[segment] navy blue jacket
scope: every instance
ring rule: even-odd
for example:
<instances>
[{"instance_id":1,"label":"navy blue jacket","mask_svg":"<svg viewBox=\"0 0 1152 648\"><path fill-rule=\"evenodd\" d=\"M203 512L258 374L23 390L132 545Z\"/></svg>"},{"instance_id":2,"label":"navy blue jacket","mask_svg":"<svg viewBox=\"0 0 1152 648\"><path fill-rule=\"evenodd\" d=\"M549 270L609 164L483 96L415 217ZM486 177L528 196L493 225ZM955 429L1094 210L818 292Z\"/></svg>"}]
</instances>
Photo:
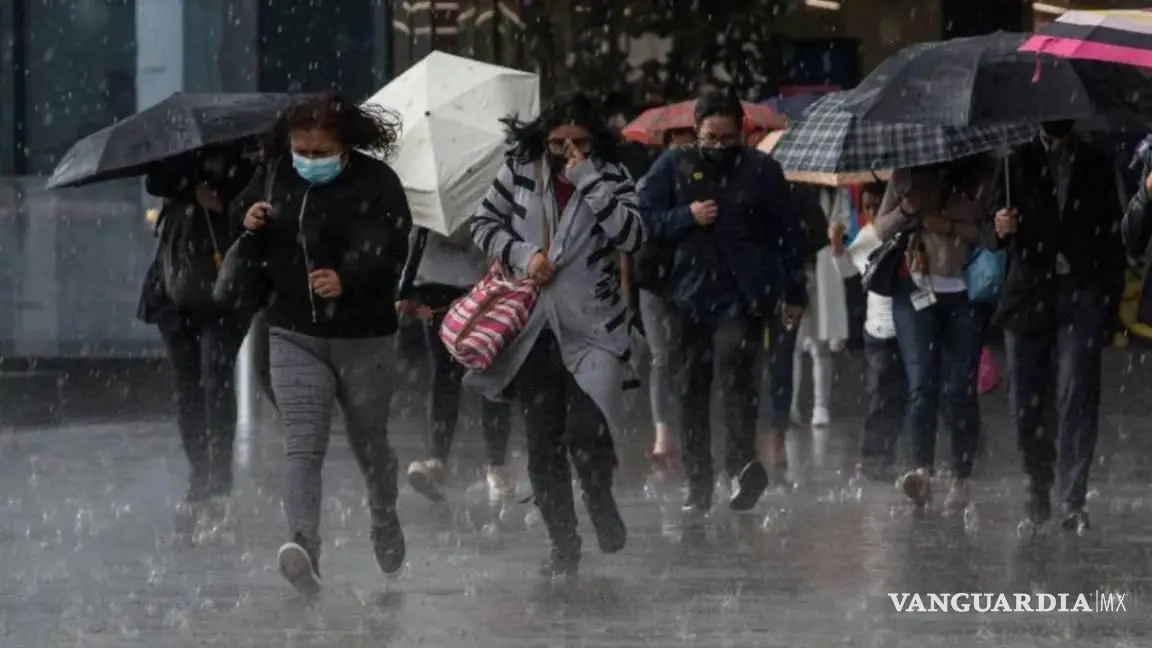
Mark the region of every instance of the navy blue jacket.
<instances>
[{"instance_id":1,"label":"navy blue jacket","mask_svg":"<svg viewBox=\"0 0 1152 648\"><path fill-rule=\"evenodd\" d=\"M804 266L806 239L803 226L792 203L790 190L780 166L772 158L751 148L743 149L732 169L720 175L703 162L695 146L667 151L656 161L638 188L639 207L646 225L650 244L672 246L673 256L663 292L677 306L702 319L731 312L767 315L779 301L800 306L808 304ZM707 227L697 226L689 208L691 202L715 199L719 212L714 225Z\"/></svg>"}]
</instances>

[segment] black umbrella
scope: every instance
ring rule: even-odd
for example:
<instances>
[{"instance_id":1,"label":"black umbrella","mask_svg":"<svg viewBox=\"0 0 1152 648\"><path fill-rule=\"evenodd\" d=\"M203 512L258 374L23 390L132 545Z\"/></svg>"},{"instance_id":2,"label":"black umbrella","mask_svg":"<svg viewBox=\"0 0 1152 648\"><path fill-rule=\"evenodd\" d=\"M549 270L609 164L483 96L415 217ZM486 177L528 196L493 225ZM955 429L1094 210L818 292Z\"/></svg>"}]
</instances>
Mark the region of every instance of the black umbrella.
<instances>
[{"instance_id":1,"label":"black umbrella","mask_svg":"<svg viewBox=\"0 0 1152 648\"><path fill-rule=\"evenodd\" d=\"M953 126L972 126L1011 122L1037 122L1063 120L1086 120L1093 124L1135 122L1148 115L1147 92L1150 83L1139 70L1131 67L1091 61L1076 61L1048 55L1017 51L1028 35L999 32L990 35L913 45L891 56L858 86L857 100L843 106L859 118L875 121Z\"/></svg>"},{"instance_id":2,"label":"black umbrella","mask_svg":"<svg viewBox=\"0 0 1152 648\"><path fill-rule=\"evenodd\" d=\"M272 127L279 112L300 96L287 94L196 94L176 93L154 106L92 134L73 145L57 166L48 184L48 188L70 187L144 174L150 164L210 145L225 143L266 132Z\"/></svg>"}]
</instances>

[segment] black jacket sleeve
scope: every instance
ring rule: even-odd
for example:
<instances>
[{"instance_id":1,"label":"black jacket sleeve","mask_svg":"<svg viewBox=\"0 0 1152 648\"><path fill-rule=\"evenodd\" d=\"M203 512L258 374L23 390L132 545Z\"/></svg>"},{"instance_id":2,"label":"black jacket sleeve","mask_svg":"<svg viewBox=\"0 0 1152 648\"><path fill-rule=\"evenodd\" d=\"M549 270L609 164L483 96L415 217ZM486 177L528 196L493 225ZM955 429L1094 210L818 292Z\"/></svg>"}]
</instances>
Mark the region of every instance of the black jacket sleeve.
<instances>
[{"instance_id":1,"label":"black jacket sleeve","mask_svg":"<svg viewBox=\"0 0 1152 648\"><path fill-rule=\"evenodd\" d=\"M777 248L784 273L784 300L786 304L804 307L808 305L807 279L805 269L807 241L803 222L795 207L791 191L780 165L769 157L763 164L761 181L766 195L765 216L773 226L764 229L768 236L764 243L766 249Z\"/></svg>"},{"instance_id":2,"label":"black jacket sleeve","mask_svg":"<svg viewBox=\"0 0 1152 648\"><path fill-rule=\"evenodd\" d=\"M415 294L415 281L421 263L429 232L425 227L413 227L409 235L409 245L406 262L401 273L397 294L397 300L411 299Z\"/></svg>"},{"instance_id":3,"label":"black jacket sleeve","mask_svg":"<svg viewBox=\"0 0 1152 648\"><path fill-rule=\"evenodd\" d=\"M387 298L385 293L395 293L397 279L402 275L408 255L409 236L412 226L411 215L405 192L399 178L391 168L383 165L379 180L380 190L375 199L369 203L367 212L360 216L361 221L356 228L355 240L349 241L342 260L337 271L340 277L344 295L351 299Z\"/></svg>"},{"instance_id":4,"label":"black jacket sleeve","mask_svg":"<svg viewBox=\"0 0 1152 648\"><path fill-rule=\"evenodd\" d=\"M1148 261L1145 256L1152 238L1152 203L1146 187L1149 174L1152 169L1146 165L1142 174L1138 188L1135 194L1128 202L1122 221L1121 228L1125 249L1128 257L1145 263Z\"/></svg>"}]
</instances>

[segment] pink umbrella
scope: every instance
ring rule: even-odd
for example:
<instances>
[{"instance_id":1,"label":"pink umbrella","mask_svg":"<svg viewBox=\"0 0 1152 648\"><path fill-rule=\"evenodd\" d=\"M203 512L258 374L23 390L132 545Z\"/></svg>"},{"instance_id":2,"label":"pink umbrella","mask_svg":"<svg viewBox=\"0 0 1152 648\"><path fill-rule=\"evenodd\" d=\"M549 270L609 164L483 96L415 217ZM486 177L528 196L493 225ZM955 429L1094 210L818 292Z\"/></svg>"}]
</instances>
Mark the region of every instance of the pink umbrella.
<instances>
[{"instance_id":1,"label":"pink umbrella","mask_svg":"<svg viewBox=\"0 0 1152 648\"><path fill-rule=\"evenodd\" d=\"M1152 10L1100 10L1096 11L1069 11L1045 27L1021 46L1021 51L1040 52L1066 58L1092 60L1152 68Z\"/></svg>"}]
</instances>

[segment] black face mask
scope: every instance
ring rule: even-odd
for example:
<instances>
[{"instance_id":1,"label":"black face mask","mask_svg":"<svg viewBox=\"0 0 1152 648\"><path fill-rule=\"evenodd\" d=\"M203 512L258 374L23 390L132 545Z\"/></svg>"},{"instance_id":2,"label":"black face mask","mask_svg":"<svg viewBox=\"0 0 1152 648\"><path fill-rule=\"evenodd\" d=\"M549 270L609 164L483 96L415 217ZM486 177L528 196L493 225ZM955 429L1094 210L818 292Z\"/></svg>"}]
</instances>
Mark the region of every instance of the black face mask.
<instances>
[{"instance_id":1,"label":"black face mask","mask_svg":"<svg viewBox=\"0 0 1152 648\"><path fill-rule=\"evenodd\" d=\"M739 154L739 146L726 146L715 148L700 147L700 155L706 162L718 168L728 168L734 165Z\"/></svg>"}]
</instances>

